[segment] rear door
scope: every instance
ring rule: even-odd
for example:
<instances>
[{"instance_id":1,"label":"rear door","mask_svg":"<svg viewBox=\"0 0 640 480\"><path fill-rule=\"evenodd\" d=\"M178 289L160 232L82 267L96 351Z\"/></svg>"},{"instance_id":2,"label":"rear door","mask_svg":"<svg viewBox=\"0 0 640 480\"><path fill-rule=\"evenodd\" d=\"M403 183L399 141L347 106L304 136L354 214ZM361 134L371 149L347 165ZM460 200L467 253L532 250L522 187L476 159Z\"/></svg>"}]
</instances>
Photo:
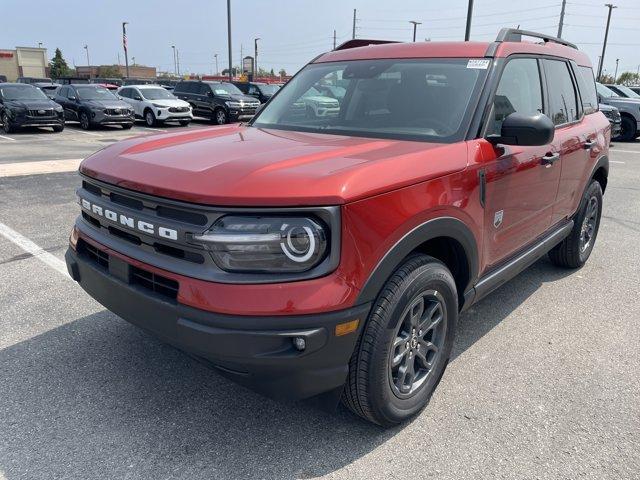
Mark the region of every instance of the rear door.
<instances>
[{"instance_id":1,"label":"rear door","mask_svg":"<svg viewBox=\"0 0 640 480\"><path fill-rule=\"evenodd\" d=\"M553 145L533 146L516 146L489 147L484 171L486 186L485 196L484 263L489 269L498 265L549 230L560 177L559 155ZM487 134L499 134L503 120L511 113L535 114L545 112L546 92L539 60L532 57L517 57L507 59L495 93L486 130Z\"/></svg>"}]
</instances>

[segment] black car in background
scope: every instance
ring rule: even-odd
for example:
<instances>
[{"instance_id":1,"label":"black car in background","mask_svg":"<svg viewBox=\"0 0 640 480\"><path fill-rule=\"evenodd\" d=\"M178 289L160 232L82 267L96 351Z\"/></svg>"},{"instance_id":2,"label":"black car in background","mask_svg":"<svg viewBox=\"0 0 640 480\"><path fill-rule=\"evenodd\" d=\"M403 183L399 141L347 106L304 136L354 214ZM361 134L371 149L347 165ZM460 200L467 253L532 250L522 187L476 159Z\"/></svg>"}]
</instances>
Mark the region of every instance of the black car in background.
<instances>
[{"instance_id":1,"label":"black car in background","mask_svg":"<svg viewBox=\"0 0 640 480\"><path fill-rule=\"evenodd\" d=\"M187 101L192 107L194 116L206 117L215 123L220 125L239 120L250 119L255 114L260 102L255 98L244 94L233 84L226 82L196 81L182 81L177 84L173 92L177 98Z\"/></svg>"},{"instance_id":2,"label":"black car in background","mask_svg":"<svg viewBox=\"0 0 640 480\"><path fill-rule=\"evenodd\" d=\"M22 127L52 127L55 132L62 132L65 124L63 110L59 105L51 100L39 89L32 85L21 83L1 83L0 88L0 118L5 133L11 133Z\"/></svg>"},{"instance_id":3,"label":"black car in background","mask_svg":"<svg viewBox=\"0 0 640 480\"><path fill-rule=\"evenodd\" d=\"M17 82L18 83L30 84L41 83L49 83L50 85L54 81L50 78L27 77L18 77Z\"/></svg>"},{"instance_id":4,"label":"black car in background","mask_svg":"<svg viewBox=\"0 0 640 480\"><path fill-rule=\"evenodd\" d=\"M4 75L0 75L0 83L4 83L7 82L7 77Z\"/></svg>"},{"instance_id":5,"label":"black car in background","mask_svg":"<svg viewBox=\"0 0 640 480\"><path fill-rule=\"evenodd\" d=\"M134 112L130 105L123 101L115 94L109 90L99 85L89 84L62 85L57 91L54 100L64 108L64 116L67 121L78 121L83 129L87 130L99 125L120 125L124 129L130 129L135 122Z\"/></svg>"},{"instance_id":6,"label":"black car in background","mask_svg":"<svg viewBox=\"0 0 640 480\"><path fill-rule=\"evenodd\" d=\"M49 99L53 99L55 97L56 91L61 85L57 83L44 83L39 82L31 84L40 89Z\"/></svg>"},{"instance_id":7,"label":"black car in background","mask_svg":"<svg viewBox=\"0 0 640 480\"><path fill-rule=\"evenodd\" d=\"M611 138L615 139L620 136L621 132L621 126L622 120L620 112L617 108L612 106L600 103L599 106L599 110L606 116L610 123L611 127Z\"/></svg>"},{"instance_id":8,"label":"black car in background","mask_svg":"<svg viewBox=\"0 0 640 480\"><path fill-rule=\"evenodd\" d=\"M254 82L232 82L244 94L257 98L261 103L265 103L278 91L280 87L279 85Z\"/></svg>"}]
</instances>

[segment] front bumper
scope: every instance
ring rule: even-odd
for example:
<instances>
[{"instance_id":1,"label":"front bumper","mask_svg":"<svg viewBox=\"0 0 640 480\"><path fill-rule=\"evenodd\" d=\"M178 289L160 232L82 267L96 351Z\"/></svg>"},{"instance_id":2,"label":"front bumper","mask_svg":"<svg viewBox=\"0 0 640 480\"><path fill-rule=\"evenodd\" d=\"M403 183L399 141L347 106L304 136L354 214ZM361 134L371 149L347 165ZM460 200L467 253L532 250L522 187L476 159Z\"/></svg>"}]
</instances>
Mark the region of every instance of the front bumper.
<instances>
[{"instance_id":1,"label":"front bumper","mask_svg":"<svg viewBox=\"0 0 640 480\"><path fill-rule=\"evenodd\" d=\"M49 117L15 116L11 122L15 128L30 127L45 127L64 126L64 118L59 116Z\"/></svg>"},{"instance_id":2,"label":"front bumper","mask_svg":"<svg viewBox=\"0 0 640 480\"><path fill-rule=\"evenodd\" d=\"M245 108L241 109L229 109L229 116L232 121L237 120L242 120L251 119L255 114L258 108Z\"/></svg>"},{"instance_id":3,"label":"front bumper","mask_svg":"<svg viewBox=\"0 0 640 480\"><path fill-rule=\"evenodd\" d=\"M190 121L194 118L191 111L181 112L171 112L167 109L157 109L157 108L153 111L156 115L157 120L166 121Z\"/></svg>"},{"instance_id":4,"label":"front bumper","mask_svg":"<svg viewBox=\"0 0 640 480\"><path fill-rule=\"evenodd\" d=\"M302 399L342 388L348 372L348 363L370 308L369 304L331 313L291 316L239 316L213 313L186 306L175 300L170 300L132 281L131 265L119 258L110 255L106 265L98 263L89 256L70 247L65 256L70 275L88 294L117 315L181 349L205 359L227 376L253 389L270 396L283 399ZM336 325L357 319L359 323L357 331L343 336L335 336ZM305 338L306 347L304 351L294 349L293 339L297 337Z\"/></svg>"},{"instance_id":5,"label":"front bumper","mask_svg":"<svg viewBox=\"0 0 640 480\"><path fill-rule=\"evenodd\" d=\"M92 124L101 125L110 125L133 124L135 121L135 115L108 115L101 111L93 111L91 114L91 118L90 120Z\"/></svg>"}]
</instances>

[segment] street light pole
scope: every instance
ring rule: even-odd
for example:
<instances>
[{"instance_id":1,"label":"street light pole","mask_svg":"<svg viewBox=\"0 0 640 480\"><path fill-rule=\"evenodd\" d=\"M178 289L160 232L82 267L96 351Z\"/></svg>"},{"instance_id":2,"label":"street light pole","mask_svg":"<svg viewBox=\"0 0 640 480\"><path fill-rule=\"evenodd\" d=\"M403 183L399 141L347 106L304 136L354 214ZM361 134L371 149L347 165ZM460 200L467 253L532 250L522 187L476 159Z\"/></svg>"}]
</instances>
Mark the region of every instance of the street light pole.
<instances>
[{"instance_id":1,"label":"street light pole","mask_svg":"<svg viewBox=\"0 0 640 480\"><path fill-rule=\"evenodd\" d=\"M255 38L254 41L254 82L257 78L258 74L258 50L257 43L260 38Z\"/></svg>"},{"instance_id":2,"label":"street light pole","mask_svg":"<svg viewBox=\"0 0 640 480\"><path fill-rule=\"evenodd\" d=\"M564 20L566 4L566 0L562 0L562 2L560 16L558 27L557 37L561 39L562 35Z\"/></svg>"},{"instance_id":3,"label":"street light pole","mask_svg":"<svg viewBox=\"0 0 640 480\"><path fill-rule=\"evenodd\" d=\"M227 0L227 9L228 43L228 60L229 64L228 67L228 75L230 83L233 79L232 70L232 47L231 24L231 4L230 0Z\"/></svg>"},{"instance_id":4,"label":"street light pole","mask_svg":"<svg viewBox=\"0 0 640 480\"><path fill-rule=\"evenodd\" d=\"M416 35L417 25L421 25L421 22L413 21L408 22L412 24L413 24L413 42L417 41L416 40Z\"/></svg>"},{"instance_id":5,"label":"street light pole","mask_svg":"<svg viewBox=\"0 0 640 480\"><path fill-rule=\"evenodd\" d=\"M85 43L84 48L86 51L87 62L87 66L90 66L89 53L88 48L88 44L87 46Z\"/></svg>"},{"instance_id":6,"label":"street light pole","mask_svg":"<svg viewBox=\"0 0 640 480\"><path fill-rule=\"evenodd\" d=\"M123 45L125 57L126 74L127 78L129 78L129 74L128 53L127 41L126 30L126 26L129 22L122 22L123 38Z\"/></svg>"},{"instance_id":7,"label":"street light pole","mask_svg":"<svg viewBox=\"0 0 640 480\"><path fill-rule=\"evenodd\" d=\"M616 59L616 66L614 76L614 83L616 83L618 77L617 76L619 61L619 59Z\"/></svg>"},{"instance_id":8,"label":"street light pole","mask_svg":"<svg viewBox=\"0 0 640 480\"><path fill-rule=\"evenodd\" d=\"M218 54L216 53L214 54L215 62L215 66L216 72L215 70L215 75L217 75L219 74L218 65Z\"/></svg>"},{"instance_id":9,"label":"street light pole","mask_svg":"<svg viewBox=\"0 0 640 480\"><path fill-rule=\"evenodd\" d=\"M605 54L608 36L612 11L613 9L617 7L612 4L608 4L604 5L608 8L608 13L606 27L605 34L601 56L598 71L598 75L597 77L599 81L602 74L602 72L605 58Z\"/></svg>"},{"instance_id":10,"label":"street light pole","mask_svg":"<svg viewBox=\"0 0 640 480\"><path fill-rule=\"evenodd\" d=\"M172 45L173 54L174 68L174 75L178 76L177 75L177 70L176 53L176 49L175 45Z\"/></svg>"},{"instance_id":11,"label":"street light pole","mask_svg":"<svg viewBox=\"0 0 640 480\"><path fill-rule=\"evenodd\" d=\"M466 24L465 33L465 41L469 41L470 37L471 24L472 20L473 6L473 0L469 0L468 3L468 7Z\"/></svg>"}]
</instances>

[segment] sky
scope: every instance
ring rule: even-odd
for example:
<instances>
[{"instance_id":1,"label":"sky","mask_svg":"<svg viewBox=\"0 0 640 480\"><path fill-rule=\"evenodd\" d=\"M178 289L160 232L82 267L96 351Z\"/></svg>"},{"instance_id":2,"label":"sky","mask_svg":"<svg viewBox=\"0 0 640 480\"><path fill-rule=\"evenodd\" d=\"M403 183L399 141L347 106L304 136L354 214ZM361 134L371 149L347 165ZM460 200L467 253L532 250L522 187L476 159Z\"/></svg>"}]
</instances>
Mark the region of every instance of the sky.
<instances>
[{"instance_id":1,"label":"sky","mask_svg":"<svg viewBox=\"0 0 640 480\"><path fill-rule=\"evenodd\" d=\"M124 63L121 22L128 21L129 62L134 56L137 64L155 66L161 71L174 71L172 44L179 50L181 73L212 74L215 69L214 54L218 53L218 69L228 66L226 0L64 0L60 2L15 0L0 0L3 19L0 31L0 49L43 44L52 58L55 48L60 48L69 65L87 65L86 44L91 65L107 64ZM254 38L258 37L258 66L278 72L282 67L291 75L317 55L332 48L335 29L338 44L352 37L353 8L357 9L356 37L409 41L412 37L411 19L422 23L417 28L417 41L463 40L468 0L232 0L232 41L234 64L239 66L241 55L253 54ZM519 27L556 35L562 0L475 0L471 40L492 41L501 27ZM637 70L640 64L640 0L609 0L619 7L613 10L604 70L612 74L619 58L618 73ZM604 0L567 1L563 38L575 43L590 56L595 66L601 51L607 12Z\"/></svg>"}]
</instances>

